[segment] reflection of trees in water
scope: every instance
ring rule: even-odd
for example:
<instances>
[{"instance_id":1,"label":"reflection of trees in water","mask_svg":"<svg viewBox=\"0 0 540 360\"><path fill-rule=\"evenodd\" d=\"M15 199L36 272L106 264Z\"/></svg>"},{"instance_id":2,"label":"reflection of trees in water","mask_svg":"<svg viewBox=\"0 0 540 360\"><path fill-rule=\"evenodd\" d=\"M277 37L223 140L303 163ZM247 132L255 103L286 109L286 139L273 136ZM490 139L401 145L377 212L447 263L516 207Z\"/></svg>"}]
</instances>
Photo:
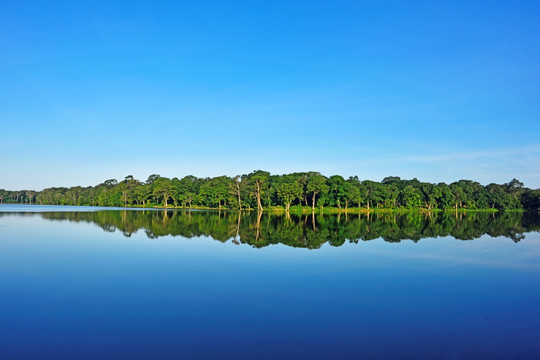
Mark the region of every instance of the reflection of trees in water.
<instances>
[{"instance_id":1,"label":"reflection of trees in water","mask_svg":"<svg viewBox=\"0 0 540 360\"><path fill-rule=\"evenodd\" d=\"M432 213L409 213L405 214L385 213L346 215L288 215L281 215L253 212L170 211L142 211L123 210L119 211L77 212L56 212L40 213L44 219L95 223L106 231L120 230L127 237L142 229L150 239L170 235L188 238L206 236L222 242L230 240L237 244L244 243L257 247L263 247L272 244L284 244L289 246L316 249L328 242L331 246L342 246L346 241L355 243L380 238L388 242L399 242L403 240L418 241L423 238L430 238L450 236L462 240L471 240L487 234L493 237L504 236L518 242L524 238L524 233L532 231L540 231L540 220L538 214L515 212L485 213L481 212L457 213L448 212Z\"/></svg>"}]
</instances>

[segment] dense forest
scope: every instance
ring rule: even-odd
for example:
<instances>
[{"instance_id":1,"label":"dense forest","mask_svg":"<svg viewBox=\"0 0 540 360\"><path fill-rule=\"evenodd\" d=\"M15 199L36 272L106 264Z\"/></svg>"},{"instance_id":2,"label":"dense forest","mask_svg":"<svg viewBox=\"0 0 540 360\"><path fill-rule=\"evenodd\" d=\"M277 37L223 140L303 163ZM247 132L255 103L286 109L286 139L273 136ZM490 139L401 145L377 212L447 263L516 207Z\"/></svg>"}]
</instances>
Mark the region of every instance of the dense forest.
<instances>
[{"instance_id":1,"label":"dense forest","mask_svg":"<svg viewBox=\"0 0 540 360\"><path fill-rule=\"evenodd\" d=\"M246 175L231 177L200 178L193 176L171 179L153 174L145 181L140 181L130 175L120 182L112 179L92 187L58 187L35 191L28 190L12 191L0 189L0 203L11 203L57 205L81 205L127 207L158 207L236 209L242 210L257 209L310 210L330 208L345 212L350 211L381 209L469 210L488 209L500 210L517 209L529 209L540 210L540 189L529 189L516 179L504 184L492 183L486 186L472 180L461 180L450 184L422 182L416 179L404 180L397 177L386 177L382 181L360 180L357 176L346 179L339 175L327 177L317 172L303 172L281 175L272 175L268 172L259 170Z\"/></svg>"},{"instance_id":2,"label":"dense forest","mask_svg":"<svg viewBox=\"0 0 540 360\"><path fill-rule=\"evenodd\" d=\"M460 240L473 240L486 234L494 237L503 236L518 242L524 238L527 232L540 231L539 213L533 212L444 212L367 213L349 214L345 213L329 214L310 213L300 214L261 212L142 210L143 211L115 210L109 211L27 213L22 215L39 216L50 221L67 221L93 223L108 232L121 231L127 238L142 230L148 238L155 239L164 236L179 236L184 238L209 237L222 242L231 241L236 244L247 244L259 248L274 244L283 244L289 246L316 249L327 243L333 246L340 246L347 242L369 241L380 238L388 242L399 242L403 240L419 241L424 238L446 237L450 236ZM0 213L0 217L9 215Z\"/></svg>"}]
</instances>

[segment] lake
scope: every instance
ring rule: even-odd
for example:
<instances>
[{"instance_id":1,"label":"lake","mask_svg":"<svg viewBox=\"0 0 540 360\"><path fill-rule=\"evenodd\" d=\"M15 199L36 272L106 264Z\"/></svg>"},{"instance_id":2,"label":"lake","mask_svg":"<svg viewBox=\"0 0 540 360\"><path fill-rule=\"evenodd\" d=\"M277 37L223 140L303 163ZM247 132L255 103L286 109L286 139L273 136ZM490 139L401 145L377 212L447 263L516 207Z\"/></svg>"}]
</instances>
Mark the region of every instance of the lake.
<instances>
[{"instance_id":1,"label":"lake","mask_svg":"<svg viewBox=\"0 0 540 360\"><path fill-rule=\"evenodd\" d=\"M479 213L320 215L293 216L251 213L172 210L136 210L48 206L0 205L0 359L89 359L102 358L125 359L229 359L334 359L540 359L540 220L537 213Z\"/></svg>"}]
</instances>

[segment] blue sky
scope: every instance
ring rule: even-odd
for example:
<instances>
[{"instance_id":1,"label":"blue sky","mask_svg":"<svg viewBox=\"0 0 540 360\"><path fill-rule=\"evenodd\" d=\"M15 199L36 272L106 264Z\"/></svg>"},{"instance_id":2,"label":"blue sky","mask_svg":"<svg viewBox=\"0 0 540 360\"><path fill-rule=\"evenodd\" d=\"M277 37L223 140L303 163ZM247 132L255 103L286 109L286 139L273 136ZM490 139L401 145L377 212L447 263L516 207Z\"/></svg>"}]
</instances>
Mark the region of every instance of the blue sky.
<instances>
[{"instance_id":1,"label":"blue sky","mask_svg":"<svg viewBox=\"0 0 540 360\"><path fill-rule=\"evenodd\" d=\"M122 179L129 174L144 181L153 172L167 177L235 175L262 169L278 174L308 170L378 180L391 175L433 182L473 179L483 184L506 182L516 177L533 189L540 185L540 1L455 1L451 2L401 1L273 1L193 1L143 2L124 1L84 2L0 1L0 123L2 134L0 145L0 188L14 189L56 186L94 185L111 178Z\"/></svg>"}]
</instances>

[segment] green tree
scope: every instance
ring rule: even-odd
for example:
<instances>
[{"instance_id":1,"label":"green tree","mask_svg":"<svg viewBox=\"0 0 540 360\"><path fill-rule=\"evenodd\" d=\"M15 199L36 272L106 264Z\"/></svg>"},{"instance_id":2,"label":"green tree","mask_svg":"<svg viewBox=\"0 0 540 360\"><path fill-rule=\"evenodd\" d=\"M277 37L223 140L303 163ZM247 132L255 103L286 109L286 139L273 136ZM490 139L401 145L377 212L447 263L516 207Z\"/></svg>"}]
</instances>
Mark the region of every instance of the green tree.
<instances>
[{"instance_id":1,"label":"green tree","mask_svg":"<svg viewBox=\"0 0 540 360\"><path fill-rule=\"evenodd\" d=\"M345 200L345 181L343 177L339 175L333 175L328 178L326 182L328 189L328 205L332 206L336 206L341 209L341 205Z\"/></svg>"},{"instance_id":2,"label":"green tree","mask_svg":"<svg viewBox=\"0 0 540 360\"><path fill-rule=\"evenodd\" d=\"M364 192L363 196L366 202L367 207L368 211L372 205L378 206L382 199L381 192L382 184L369 180L364 180L362 183Z\"/></svg>"},{"instance_id":3,"label":"green tree","mask_svg":"<svg viewBox=\"0 0 540 360\"><path fill-rule=\"evenodd\" d=\"M192 175L188 175L180 180L175 188L176 196L182 204L182 206L191 208L194 201L196 197L199 192L200 186L200 179Z\"/></svg>"},{"instance_id":4,"label":"green tree","mask_svg":"<svg viewBox=\"0 0 540 360\"><path fill-rule=\"evenodd\" d=\"M230 188L232 181L229 177L225 176L221 176L219 177L213 178L200 187L200 195L204 202L205 201L207 205L212 206L217 205L221 211L222 206L227 200L230 194Z\"/></svg>"},{"instance_id":5,"label":"green tree","mask_svg":"<svg viewBox=\"0 0 540 360\"><path fill-rule=\"evenodd\" d=\"M326 183L326 178L319 173L312 173L308 179L307 188L308 192L311 194L312 202L312 210L315 211L316 201L317 195L321 196L327 193L329 189L328 185Z\"/></svg>"},{"instance_id":6,"label":"green tree","mask_svg":"<svg viewBox=\"0 0 540 360\"><path fill-rule=\"evenodd\" d=\"M168 207L168 201L172 194L174 190L170 179L164 177L160 177L152 181L153 189L153 194L162 198L163 203L164 207Z\"/></svg>"},{"instance_id":7,"label":"green tree","mask_svg":"<svg viewBox=\"0 0 540 360\"><path fill-rule=\"evenodd\" d=\"M251 184L252 192L256 199L258 211L263 211L263 208L261 200L265 190L267 189L268 185L269 176L270 176L269 172L258 170L248 175L248 178Z\"/></svg>"},{"instance_id":8,"label":"green tree","mask_svg":"<svg viewBox=\"0 0 540 360\"><path fill-rule=\"evenodd\" d=\"M134 191L133 189L136 198L137 204L141 204L145 207L152 193L152 190L149 184L145 183L140 183L135 187Z\"/></svg>"},{"instance_id":9,"label":"green tree","mask_svg":"<svg viewBox=\"0 0 540 360\"><path fill-rule=\"evenodd\" d=\"M233 197L237 203L238 209L242 211L242 197L246 187L247 187L247 182L246 178L239 175L236 175L232 180L232 181L229 186L230 190L230 193Z\"/></svg>"},{"instance_id":10,"label":"green tree","mask_svg":"<svg viewBox=\"0 0 540 360\"><path fill-rule=\"evenodd\" d=\"M418 208L421 206L421 202L422 198L420 193L415 187L411 185L407 185L403 190L401 194L401 202L404 207L411 208Z\"/></svg>"},{"instance_id":11,"label":"green tree","mask_svg":"<svg viewBox=\"0 0 540 360\"><path fill-rule=\"evenodd\" d=\"M284 206L286 211L289 211L291 204L296 200L301 198L303 190L299 182L297 182L295 177L291 175L285 175L277 185L276 183L276 189L278 198Z\"/></svg>"},{"instance_id":12,"label":"green tree","mask_svg":"<svg viewBox=\"0 0 540 360\"><path fill-rule=\"evenodd\" d=\"M523 192L522 197L522 206L527 209L533 210L540 211L540 189L533 190L529 189L527 189Z\"/></svg>"},{"instance_id":13,"label":"green tree","mask_svg":"<svg viewBox=\"0 0 540 360\"><path fill-rule=\"evenodd\" d=\"M465 200L465 193L459 183L451 183L450 188L454 197L454 206L457 211L458 208L458 204L460 209L461 208L462 208L463 201Z\"/></svg>"}]
</instances>

